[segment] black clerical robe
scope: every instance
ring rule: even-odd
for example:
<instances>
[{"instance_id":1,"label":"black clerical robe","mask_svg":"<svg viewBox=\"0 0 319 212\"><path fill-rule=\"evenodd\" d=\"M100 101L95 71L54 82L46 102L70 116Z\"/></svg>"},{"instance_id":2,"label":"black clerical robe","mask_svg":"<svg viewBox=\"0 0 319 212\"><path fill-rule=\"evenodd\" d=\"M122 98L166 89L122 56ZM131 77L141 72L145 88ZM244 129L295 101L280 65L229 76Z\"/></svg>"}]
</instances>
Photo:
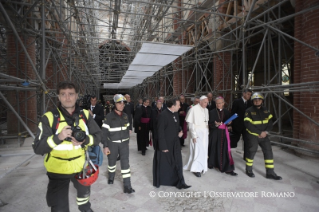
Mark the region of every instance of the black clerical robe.
<instances>
[{"instance_id":1,"label":"black clerical robe","mask_svg":"<svg viewBox=\"0 0 319 212\"><path fill-rule=\"evenodd\" d=\"M219 128L215 126L215 121L218 122L222 122L224 123L229 117L230 119L230 113L229 111L224 109L220 112L219 109L213 109L209 114L209 148L208 152L209 156L208 161L208 167L211 168L217 168L222 172L230 172L234 170L234 164L231 165L230 160L231 162L231 160L228 153L228 146L225 129L219 129Z\"/></svg>"},{"instance_id":2,"label":"black clerical robe","mask_svg":"<svg viewBox=\"0 0 319 212\"><path fill-rule=\"evenodd\" d=\"M154 108L156 109L152 109L151 118L151 129L152 133L153 143L154 150L157 149L158 149L158 128L157 130L158 122L158 118L160 114L162 111L162 109Z\"/></svg>"},{"instance_id":3,"label":"black clerical robe","mask_svg":"<svg viewBox=\"0 0 319 212\"><path fill-rule=\"evenodd\" d=\"M165 109L159 116L158 121L158 148L159 149L155 150L153 161L153 185L157 187L161 185L173 186L177 186L184 184L184 182L181 149L178 134L180 130L179 121L179 117L177 113L172 113L169 109ZM163 150L168 150L168 152L163 152Z\"/></svg>"},{"instance_id":4,"label":"black clerical robe","mask_svg":"<svg viewBox=\"0 0 319 212\"><path fill-rule=\"evenodd\" d=\"M137 132L137 137L138 151L144 151L147 149L145 148L149 146L149 132L151 128L150 126L151 122L151 120L150 119L148 123L143 123L145 119L151 118L151 107L149 106L145 107L143 104L142 106L138 107L135 116L136 123L135 130L136 134Z\"/></svg>"}]
</instances>

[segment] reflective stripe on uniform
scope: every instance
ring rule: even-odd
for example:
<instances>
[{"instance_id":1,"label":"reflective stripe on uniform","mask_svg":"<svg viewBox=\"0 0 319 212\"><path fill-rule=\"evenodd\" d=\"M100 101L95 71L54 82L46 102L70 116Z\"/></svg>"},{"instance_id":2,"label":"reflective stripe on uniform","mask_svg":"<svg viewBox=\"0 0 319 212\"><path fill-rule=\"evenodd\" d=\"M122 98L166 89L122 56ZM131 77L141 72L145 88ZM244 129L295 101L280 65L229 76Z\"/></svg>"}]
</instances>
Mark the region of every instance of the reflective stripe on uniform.
<instances>
[{"instance_id":1,"label":"reflective stripe on uniform","mask_svg":"<svg viewBox=\"0 0 319 212\"><path fill-rule=\"evenodd\" d=\"M119 143L129 140L129 138L126 139L118 140L111 141L114 142Z\"/></svg>"},{"instance_id":2,"label":"reflective stripe on uniform","mask_svg":"<svg viewBox=\"0 0 319 212\"><path fill-rule=\"evenodd\" d=\"M63 143L60 144L53 148L55 150L60 150L58 151L67 150L73 150L74 147L74 149L78 149L82 148L81 145L75 146L70 142L69 144Z\"/></svg>"},{"instance_id":3,"label":"reflective stripe on uniform","mask_svg":"<svg viewBox=\"0 0 319 212\"><path fill-rule=\"evenodd\" d=\"M40 122L38 126L38 127L40 130L39 140L41 140L42 135L43 131L42 122Z\"/></svg>"},{"instance_id":4,"label":"reflective stripe on uniform","mask_svg":"<svg viewBox=\"0 0 319 212\"><path fill-rule=\"evenodd\" d=\"M127 130L127 127L131 125L129 123L124 126L120 127L117 127L111 128L108 124L104 124L101 126L107 129L111 132L122 131L123 130Z\"/></svg>"},{"instance_id":5,"label":"reflective stripe on uniform","mask_svg":"<svg viewBox=\"0 0 319 212\"><path fill-rule=\"evenodd\" d=\"M57 146L55 142L53 140L53 135L49 137L48 137L47 141L48 145L52 148L55 148Z\"/></svg>"},{"instance_id":6,"label":"reflective stripe on uniform","mask_svg":"<svg viewBox=\"0 0 319 212\"><path fill-rule=\"evenodd\" d=\"M253 135L258 136L260 136L256 133L254 133L250 131L246 128L247 132Z\"/></svg>"},{"instance_id":7,"label":"reflective stripe on uniform","mask_svg":"<svg viewBox=\"0 0 319 212\"><path fill-rule=\"evenodd\" d=\"M113 166L108 166L108 171L111 172L115 172L116 166L117 165Z\"/></svg>"},{"instance_id":8,"label":"reflective stripe on uniform","mask_svg":"<svg viewBox=\"0 0 319 212\"><path fill-rule=\"evenodd\" d=\"M102 126L103 128L110 129L110 126L107 124L103 123Z\"/></svg>"},{"instance_id":9,"label":"reflective stripe on uniform","mask_svg":"<svg viewBox=\"0 0 319 212\"><path fill-rule=\"evenodd\" d=\"M268 168L274 168L274 163L273 159L268 159L266 160L265 161L265 167Z\"/></svg>"},{"instance_id":10,"label":"reflective stripe on uniform","mask_svg":"<svg viewBox=\"0 0 319 212\"><path fill-rule=\"evenodd\" d=\"M253 160L248 158L245 158L246 162L247 167L248 166L252 166L253 164Z\"/></svg>"},{"instance_id":11,"label":"reflective stripe on uniform","mask_svg":"<svg viewBox=\"0 0 319 212\"><path fill-rule=\"evenodd\" d=\"M129 173L127 174L122 174L122 178L126 178L131 177L131 174Z\"/></svg>"},{"instance_id":12,"label":"reflective stripe on uniform","mask_svg":"<svg viewBox=\"0 0 319 212\"><path fill-rule=\"evenodd\" d=\"M122 177L125 178L131 177L130 170L131 169L127 169L125 170L121 170Z\"/></svg>"},{"instance_id":13,"label":"reflective stripe on uniform","mask_svg":"<svg viewBox=\"0 0 319 212\"><path fill-rule=\"evenodd\" d=\"M85 204L89 201L89 197L85 197L87 198L77 198L77 205L81 205Z\"/></svg>"},{"instance_id":14,"label":"reflective stripe on uniform","mask_svg":"<svg viewBox=\"0 0 319 212\"><path fill-rule=\"evenodd\" d=\"M260 121L254 121L251 119L247 117L243 120L246 121L248 121L254 125L264 124L268 124L270 118L271 120L272 116L273 115L269 115L268 119Z\"/></svg>"},{"instance_id":15,"label":"reflective stripe on uniform","mask_svg":"<svg viewBox=\"0 0 319 212\"><path fill-rule=\"evenodd\" d=\"M89 139L89 143L88 146L92 146L94 143L94 139L92 135L88 135Z\"/></svg>"}]
</instances>

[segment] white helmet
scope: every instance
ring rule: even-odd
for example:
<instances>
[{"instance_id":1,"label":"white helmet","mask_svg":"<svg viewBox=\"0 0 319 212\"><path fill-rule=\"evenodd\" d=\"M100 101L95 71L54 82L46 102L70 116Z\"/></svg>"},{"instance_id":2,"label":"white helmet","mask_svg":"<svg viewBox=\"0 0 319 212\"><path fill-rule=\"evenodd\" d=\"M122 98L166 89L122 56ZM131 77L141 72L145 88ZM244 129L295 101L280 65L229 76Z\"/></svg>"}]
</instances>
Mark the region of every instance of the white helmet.
<instances>
[{"instance_id":1,"label":"white helmet","mask_svg":"<svg viewBox=\"0 0 319 212\"><path fill-rule=\"evenodd\" d=\"M125 97L121 94L116 94L113 99L115 103L120 102L126 102L127 101Z\"/></svg>"}]
</instances>

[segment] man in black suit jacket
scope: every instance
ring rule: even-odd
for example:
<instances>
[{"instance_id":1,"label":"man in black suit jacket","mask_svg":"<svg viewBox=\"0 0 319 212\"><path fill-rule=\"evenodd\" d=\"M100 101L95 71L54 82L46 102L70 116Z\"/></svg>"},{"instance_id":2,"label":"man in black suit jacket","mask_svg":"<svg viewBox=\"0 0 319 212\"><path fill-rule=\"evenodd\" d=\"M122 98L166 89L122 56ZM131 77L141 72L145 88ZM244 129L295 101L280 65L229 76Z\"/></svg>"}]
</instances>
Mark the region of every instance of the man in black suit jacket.
<instances>
[{"instance_id":1,"label":"man in black suit jacket","mask_svg":"<svg viewBox=\"0 0 319 212\"><path fill-rule=\"evenodd\" d=\"M124 108L123 110L128 116L129 122L130 124L129 129L132 130L132 122L134 114L134 105L131 101L130 95L128 94L125 95L125 96L127 103L126 103Z\"/></svg>"},{"instance_id":2,"label":"man in black suit jacket","mask_svg":"<svg viewBox=\"0 0 319 212\"><path fill-rule=\"evenodd\" d=\"M243 89L242 96L241 98L237 99L233 102L231 111L231 115L237 113L238 117L232 121L232 130L233 134L231 137L231 146L232 148L236 148L241 135L243 136L244 144L244 160L245 158L245 153L246 151L245 146L245 142L247 142L246 133L246 129L244 125L244 121L245 113L246 109L252 106L250 99L252 94L252 90L248 89Z\"/></svg>"},{"instance_id":3,"label":"man in black suit jacket","mask_svg":"<svg viewBox=\"0 0 319 212\"><path fill-rule=\"evenodd\" d=\"M161 96L157 99L162 102L162 110L168 109L167 108L167 107L165 103L164 97L162 96Z\"/></svg>"},{"instance_id":4,"label":"man in black suit jacket","mask_svg":"<svg viewBox=\"0 0 319 212\"><path fill-rule=\"evenodd\" d=\"M216 108L216 104L214 100L213 99L213 95L210 91L207 95L208 101L207 107L205 107L209 110L207 111L210 111Z\"/></svg>"},{"instance_id":5,"label":"man in black suit jacket","mask_svg":"<svg viewBox=\"0 0 319 212\"><path fill-rule=\"evenodd\" d=\"M92 95L90 99L91 106L90 104L89 111L90 113L93 117L96 122L99 126L100 128L102 127L102 123L104 119L104 110L103 106L102 106L98 104L97 105L97 100L96 96Z\"/></svg>"}]
</instances>

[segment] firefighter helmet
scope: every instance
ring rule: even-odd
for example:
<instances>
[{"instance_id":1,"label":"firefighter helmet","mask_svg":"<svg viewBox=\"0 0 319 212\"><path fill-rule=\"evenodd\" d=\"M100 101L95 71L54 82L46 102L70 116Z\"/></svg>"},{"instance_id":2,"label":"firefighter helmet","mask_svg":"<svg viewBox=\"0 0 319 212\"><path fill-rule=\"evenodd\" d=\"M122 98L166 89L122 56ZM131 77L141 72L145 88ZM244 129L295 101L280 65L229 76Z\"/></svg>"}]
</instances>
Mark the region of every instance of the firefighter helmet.
<instances>
[{"instance_id":1,"label":"firefighter helmet","mask_svg":"<svg viewBox=\"0 0 319 212\"><path fill-rule=\"evenodd\" d=\"M121 94L116 94L113 99L115 103L122 102L126 102L127 101L125 97Z\"/></svg>"},{"instance_id":2,"label":"firefighter helmet","mask_svg":"<svg viewBox=\"0 0 319 212\"><path fill-rule=\"evenodd\" d=\"M85 186L89 186L93 184L97 179L99 174L99 169L98 165L94 164L94 167L89 165L86 167L84 171L79 173L75 175L75 177L78 181L81 184Z\"/></svg>"},{"instance_id":3,"label":"firefighter helmet","mask_svg":"<svg viewBox=\"0 0 319 212\"><path fill-rule=\"evenodd\" d=\"M257 92L253 94L251 98L252 100L257 99L258 99L264 100L264 98L262 94L258 92Z\"/></svg>"}]
</instances>

